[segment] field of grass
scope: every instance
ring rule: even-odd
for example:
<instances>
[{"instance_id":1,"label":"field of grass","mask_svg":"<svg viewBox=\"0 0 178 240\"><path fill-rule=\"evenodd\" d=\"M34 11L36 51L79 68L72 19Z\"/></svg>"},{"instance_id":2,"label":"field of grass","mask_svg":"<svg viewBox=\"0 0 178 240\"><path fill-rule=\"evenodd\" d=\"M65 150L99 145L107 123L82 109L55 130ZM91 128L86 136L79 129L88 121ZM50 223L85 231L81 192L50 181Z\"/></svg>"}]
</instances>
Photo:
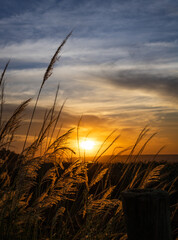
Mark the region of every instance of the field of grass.
<instances>
[{"instance_id":1,"label":"field of grass","mask_svg":"<svg viewBox=\"0 0 178 240\"><path fill-rule=\"evenodd\" d=\"M27 141L43 86L50 76L55 62L58 58L58 54L70 35L70 33L57 50L46 71L39 91L28 127L21 154L17 154L9 150L10 149L17 130L21 124L23 112L30 102L30 99L20 104L9 119L3 123L4 95L4 77L8 64L6 66L0 80L1 92L0 125L0 239L5 240L13 239L18 240L35 240L39 239L62 240L75 240L79 239L83 240L88 239L92 240L127 239L122 205L121 192L127 189L134 188L149 188L162 189L168 191L170 198L171 219L173 238L174 240L178 236L177 221L177 200L178 196L177 187L177 181L178 163L157 162L153 161L146 163L139 161L139 155L141 155L145 146L152 136L143 144L137 156L133 155L135 147L143 138L148 128L143 129L125 162L121 163L113 163L110 161L103 163L99 163L99 157L92 163L87 163L84 159L80 158L70 159L67 161L65 156L74 151L66 145L66 141L70 136L71 130L62 135L58 134L55 139L53 138L55 130L59 120L62 108L56 115L55 109L58 89L54 103L50 110L46 113L38 135L32 144L27 146ZM40 153L40 149L45 145L45 150ZM46 138L49 138L46 145Z\"/></svg>"}]
</instances>

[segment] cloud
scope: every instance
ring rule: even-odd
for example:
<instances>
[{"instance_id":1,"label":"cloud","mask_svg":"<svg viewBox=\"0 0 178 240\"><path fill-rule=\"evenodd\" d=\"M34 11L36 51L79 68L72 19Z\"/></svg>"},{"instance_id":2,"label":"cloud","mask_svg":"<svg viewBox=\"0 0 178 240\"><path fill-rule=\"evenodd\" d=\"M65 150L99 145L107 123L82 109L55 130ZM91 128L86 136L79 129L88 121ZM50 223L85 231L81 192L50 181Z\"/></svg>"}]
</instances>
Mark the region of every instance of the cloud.
<instances>
[{"instance_id":1,"label":"cloud","mask_svg":"<svg viewBox=\"0 0 178 240\"><path fill-rule=\"evenodd\" d=\"M160 0L148 2L142 1L115 1L117 0L107 1L95 0L82 2L74 0L64 1L47 0L39 1L37 5L34 0L29 3L20 0L21 8L11 0L10 3L11 8L9 10L9 3L3 3L2 6L6 14L0 14L0 32L1 36L0 43L0 53L1 57L0 62L1 62L13 57L12 68L32 68L43 67L45 63L49 61L50 53L55 51L56 48L69 31L74 28L74 32L65 49L70 51L62 60L64 64L98 64L114 64L123 62L129 64L133 62L149 64L157 64L161 62L168 63L178 63L176 52L178 51L177 34L177 17L171 14L176 11L178 4L171 0L169 2Z\"/></svg>"},{"instance_id":2,"label":"cloud","mask_svg":"<svg viewBox=\"0 0 178 240\"><path fill-rule=\"evenodd\" d=\"M178 100L178 94L177 96L178 88L178 76L174 75L173 76L158 74L152 74L147 72L134 70L126 70L124 71L119 71L112 73L106 73L105 78L107 81L115 86L124 88L132 90L142 90L146 93L153 93L161 95L163 97L173 98L177 100Z\"/></svg>"},{"instance_id":3,"label":"cloud","mask_svg":"<svg viewBox=\"0 0 178 240\"><path fill-rule=\"evenodd\" d=\"M4 37L0 39L1 43L7 44L7 42L22 42L26 39L31 39L48 38L50 35L57 39L62 34L66 35L72 28L75 28L76 35L85 38L91 38L95 37L100 39L104 38L106 39L113 38L117 39L117 41L130 44L148 41L164 41L177 39L176 28L177 30L177 17L173 14L178 6L173 0L168 1L156 1L152 0L148 2L142 1L115 1L117 0L107 1L96 0L88 1L78 1L74 0L64 1L39 1L37 5L35 0L29 2L23 1L22 8L18 7L19 3L13 4L12 0L10 9L8 4L4 3L2 7L4 9L3 14L0 14L0 33Z\"/></svg>"},{"instance_id":4,"label":"cloud","mask_svg":"<svg viewBox=\"0 0 178 240\"><path fill-rule=\"evenodd\" d=\"M64 108L60 116L59 123L57 127L59 129L62 124L63 128L63 131L68 130L72 128L77 128L80 118L82 117L80 125L81 128L86 128L88 132L89 130L94 129L96 130L106 128L111 121L109 117L105 116L100 116L88 114L83 115L72 112ZM38 106L33 121L32 128L31 132L33 135L38 133L39 130L42 125L44 117L46 110L50 110L50 107L42 107ZM28 105L24 112L23 111L22 126L18 131L18 135L19 134L25 135L26 133L28 124L32 113L33 107L32 105ZM6 120L10 118L10 117L18 106L18 104L5 104L5 106L3 110L3 120ZM60 106L57 106L55 112L53 114L57 116L59 109L60 111Z\"/></svg>"}]
</instances>

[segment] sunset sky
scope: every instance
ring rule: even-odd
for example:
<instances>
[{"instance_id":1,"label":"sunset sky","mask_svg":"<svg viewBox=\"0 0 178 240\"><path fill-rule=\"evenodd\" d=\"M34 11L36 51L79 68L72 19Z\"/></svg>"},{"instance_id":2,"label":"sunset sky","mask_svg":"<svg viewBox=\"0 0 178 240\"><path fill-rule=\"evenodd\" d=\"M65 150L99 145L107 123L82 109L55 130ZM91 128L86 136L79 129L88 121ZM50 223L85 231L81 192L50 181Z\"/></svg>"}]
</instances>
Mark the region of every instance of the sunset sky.
<instances>
[{"instance_id":1,"label":"sunset sky","mask_svg":"<svg viewBox=\"0 0 178 240\"><path fill-rule=\"evenodd\" d=\"M89 138L93 139L97 147L114 129L118 129L114 136L120 134L118 146L125 148L133 144L141 130L148 124L151 129L150 133L158 132L144 153L156 153L162 146L167 145L162 153L169 154L178 154L178 26L178 1L172 0L63 0L42 0L36 1L16 0L0 1L0 68L3 69L7 61L11 59L6 78L5 98L7 106L5 110L4 117L11 113L16 105L28 98L35 96L41 83L46 68L54 52L69 32L73 30L72 35L62 50L60 61L56 63L53 74L45 84L39 103L40 108L36 116L36 130L42 118L43 108L50 107L53 101L58 82L60 83L59 100L58 106L67 98L61 121L65 130L76 127L81 116L83 116L80 125L80 138L86 137L89 133ZM19 141L23 139L24 129L19 130ZM31 135L35 134L35 127Z\"/></svg>"}]
</instances>

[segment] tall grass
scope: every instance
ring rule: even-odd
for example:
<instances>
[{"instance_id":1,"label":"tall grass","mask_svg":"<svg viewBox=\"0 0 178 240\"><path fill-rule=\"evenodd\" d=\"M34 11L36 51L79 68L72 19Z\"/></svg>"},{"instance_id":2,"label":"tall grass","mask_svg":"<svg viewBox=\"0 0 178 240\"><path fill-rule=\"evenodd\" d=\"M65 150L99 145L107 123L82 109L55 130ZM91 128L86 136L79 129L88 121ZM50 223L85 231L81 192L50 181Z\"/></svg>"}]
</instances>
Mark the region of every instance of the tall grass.
<instances>
[{"instance_id":1,"label":"tall grass","mask_svg":"<svg viewBox=\"0 0 178 240\"><path fill-rule=\"evenodd\" d=\"M28 127L21 154L16 154L10 151L17 129L21 126L22 114L27 107L31 99L29 99L21 103L6 122L3 122L3 111L5 107L4 98L4 78L8 65L6 65L0 79L1 94L0 129L0 239L36 240L39 239L61 240L66 239L88 239L92 240L99 239L126 239L126 234L123 216L122 205L120 194L123 190L130 188L141 188L150 187L165 189L170 192L170 196L175 196L176 190L177 178L166 170L168 166L171 171L171 166L166 163L160 164L153 162L146 165L139 161L139 156L153 136L147 139L143 143L137 156L133 154L137 146L144 138L149 130L146 126L139 135L135 145L130 149L130 153L125 163L111 164L112 160L118 157L123 151L110 157L106 163L99 163L99 159L118 138L117 136L110 145L103 150L103 144L90 164L85 161L81 161L82 157L80 156L73 161L66 161L66 157L70 152L75 153L66 143L73 129L69 129L66 133L61 135L59 130L55 139L54 136L63 107L63 104L56 114L56 104L59 87L57 90L53 105L50 110L46 112L37 137L31 144L27 146L27 142L29 134L33 121L42 89L47 79L51 76L53 67L58 57L59 52L71 34L71 32L64 40L55 53L44 75L36 100ZM171 209L172 209L172 220L174 237L178 232L174 226L176 216L177 206L173 198Z\"/></svg>"}]
</instances>

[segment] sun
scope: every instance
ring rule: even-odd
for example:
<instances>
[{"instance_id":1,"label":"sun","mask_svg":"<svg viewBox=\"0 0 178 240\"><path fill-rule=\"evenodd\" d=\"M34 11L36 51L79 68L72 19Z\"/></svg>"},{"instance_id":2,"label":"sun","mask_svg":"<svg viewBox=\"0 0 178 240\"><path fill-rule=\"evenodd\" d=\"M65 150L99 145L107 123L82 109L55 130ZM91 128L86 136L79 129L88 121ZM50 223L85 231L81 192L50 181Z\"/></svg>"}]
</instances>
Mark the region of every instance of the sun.
<instances>
[{"instance_id":1,"label":"sun","mask_svg":"<svg viewBox=\"0 0 178 240\"><path fill-rule=\"evenodd\" d=\"M85 140L80 143L80 147L85 150L92 150L94 148L95 142L91 140Z\"/></svg>"}]
</instances>

